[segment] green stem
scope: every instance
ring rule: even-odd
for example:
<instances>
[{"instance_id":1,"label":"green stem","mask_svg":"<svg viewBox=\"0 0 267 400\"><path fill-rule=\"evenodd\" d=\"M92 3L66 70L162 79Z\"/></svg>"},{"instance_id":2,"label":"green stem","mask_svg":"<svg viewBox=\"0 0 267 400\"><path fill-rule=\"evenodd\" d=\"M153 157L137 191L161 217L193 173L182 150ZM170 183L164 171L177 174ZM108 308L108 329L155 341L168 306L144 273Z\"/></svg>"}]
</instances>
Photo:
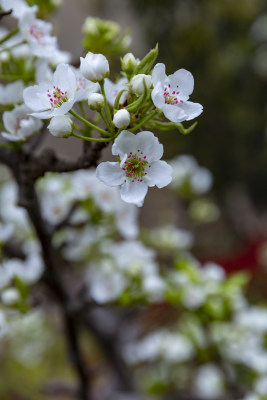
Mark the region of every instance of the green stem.
<instances>
[{"instance_id":1,"label":"green stem","mask_svg":"<svg viewBox=\"0 0 267 400\"><path fill-rule=\"evenodd\" d=\"M85 133L84 129L82 129L79 125L75 124L74 123L74 128L78 131L82 133Z\"/></svg>"},{"instance_id":2,"label":"green stem","mask_svg":"<svg viewBox=\"0 0 267 400\"><path fill-rule=\"evenodd\" d=\"M137 125L130 129L129 130L130 132L134 132L151 119L157 114L157 110L154 110L154 111L141 120Z\"/></svg>"},{"instance_id":3,"label":"green stem","mask_svg":"<svg viewBox=\"0 0 267 400\"><path fill-rule=\"evenodd\" d=\"M114 139L112 138L94 138L82 136L75 133L71 133L73 134L71 135L81 139L88 141L101 142L108 142Z\"/></svg>"},{"instance_id":4,"label":"green stem","mask_svg":"<svg viewBox=\"0 0 267 400\"><path fill-rule=\"evenodd\" d=\"M106 126L109 127L108 121L106 119L101 109L99 112L99 113Z\"/></svg>"},{"instance_id":5,"label":"green stem","mask_svg":"<svg viewBox=\"0 0 267 400\"><path fill-rule=\"evenodd\" d=\"M87 117L86 116L84 108L84 105L82 101L80 101L79 104L81 112L83 118Z\"/></svg>"},{"instance_id":6,"label":"green stem","mask_svg":"<svg viewBox=\"0 0 267 400\"><path fill-rule=\"evenodd\" d=\"M90 122L75 112L76 111L70 110L69 112L75 117L81 121L86 125L88 126L92 129L96 130L101 133L101 134L106 136L107 134L107 132L95 125Z\"/></svg>"},{"instance_id":7,"label":"green stem","mask_svg":"<svg viewBox=\"0 0 267 400\"><path fill-rule=\"evenodd\" d=\"M22 41L22 42L17 43L9 47L1 49L0 52L1 53L5 51L9 51L14 48L22 44L26 43L26 41Z\"/></svg>"},{"instance_id":8,"label":"green stem","mask_svg":"<svg viewBox=\"0 0 267 400\"><path fill-rule=\"evenodd\" d=\"M0 80L22 80L30 78L30 76L18 75L6 75L0 74Z\"/></svg>"},{"instance_id":9,"label":"green stem","mask_svg":"<svg viewBox=\"0 0 267 400\"><path fill-rule=\"evenodd\" d=\"M104 88L104 80L103 80L99 82L101 90L101 92L104 98L104 102L107 115L110 125L112 125L112 119L109 106L107 102L107 101Z\"/></svg>"},{"instance_id":10,"label":"green stem","mask_svg":"<svg viewBox=\"0 0 267 400\"><path fill-rule=\"evenodd\" d=\"M10 32L0 40L0 44L4 43L6 41L12 37L19 32L19 29L18 28L14 29L14 30Z\"/></svg>"}]
</instances>

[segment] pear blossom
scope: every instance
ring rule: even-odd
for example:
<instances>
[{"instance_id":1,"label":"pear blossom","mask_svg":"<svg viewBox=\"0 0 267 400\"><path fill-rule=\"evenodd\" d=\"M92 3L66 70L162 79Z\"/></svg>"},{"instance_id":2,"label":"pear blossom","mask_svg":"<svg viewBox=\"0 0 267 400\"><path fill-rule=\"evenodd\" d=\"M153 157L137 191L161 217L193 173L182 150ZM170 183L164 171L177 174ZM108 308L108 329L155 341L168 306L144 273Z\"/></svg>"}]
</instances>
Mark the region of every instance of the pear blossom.
<instances>
[{"instance_id":1,"label":"pear blossom","mask_svg":"<svg viewBox=\"0 0 267 400\"><path fill-rule=\"evenodd\" d=\"M138 74L133 77L130 83L131 83L131 86L134 93L138 95L142 95L144 93L145 89L144 83L145 84L147 89L151 89L150 88L152 85L152 80L150 75L140 74Z\"/></svg>"},{"instance_id":2,"label":"pear blossom","mask_svg":"<svg viewBox=\"0 0 267 400\"><path fill-rule=\"evenodd\" d=\"M88 97L88 103L89 107L93 110L97 110L99 111L103 108L104 104L104 97L102 94L98 93L90 93Z\"/></svg>"},{"instance_id":3,"label":"pear blossom","mask_svg":"<svg viewBox=\"0 0 267 400\"><path fill-rule=\"evenodd\" d=\"M81 57L80 58L81 63L80 66L80 70L83 76L87 79L93 82L97 82L102 80L108 76L109 74L109 65L108 61L104 55L100 54L95 54L91 52L88 52L85 58Z\"/></svg>"},{"instance_id":4,"label":"pear blossom","mask_svg":"<svg viewBox=\"0 0 267 400\"><path fill-rule=\"evenodd\" d=\"M113 106L116 98L120 91L125 90L127 89L126 83L128 82L127 78L123 77L117 83L113 83L110 79L106 78L104 82L104 87L107 100L110 105ZM124 92L123 92L120 98L119 104L124 104L127 98L128 92L128 90Z\"/></svg>"},{"instance_id":5,"label":"pear blossom","mask_svg":"<svg viewBox=\"0 0 267 400\"><path fill-rule=\"evenodd\" d=\"M53 136L62 138L65 137L69 137L72 131L72 126L73 124L70 116L68 115L57 115L59 116L54 116L51 120L49 126L48 124L48 129Z\"/></svg>"},{"instance_id":6,"label":"pear blossom","mask_svg":"<svg viewBox=\"0 0 267 400\"><path fill-rule=\"evenodd\" d=\"M57 48L57 38L50 36L52 29L52 24L50 23L36 18L32 12L25 12L19 22L19 26L21 35L22 35L23 39L27 41L30 47L32 54L39 57L46 58L52 57Z\"/></svg>"},{"instance_id":7,"label":"pear blossom","mask_svg":"<svg viewBox=\"0 0 267 400\"><path fill-rule=\"evenodd\" d=\"M21 0L0 0L0 4L1 8L5 11L10 11L8 10L12 9L12 16L18 19L22 18L25 13L30 13L33 15L37 12L38 8L39 7L35 5L31 7L25 1Z\"/></svg>"},{"instance_id":8,"label":"pear blossom","mask_svg":"<svg viewBox=\"0 0 267 400\"><path fill-rule=\"evenodd\" d=\"M142 131L135 135L124 129L116 139L112 147L112 154L120 157L120 162L104 162L99 165L96 170L96 177L109 186L121 186L120 191L121 198L126 202L135 204L141 206L147 193L148 187L156 186L161 188L169 184L171 181L172 168L164 161L159 161L163 154L163 146L153 134L152 132L146 131Z\"/></svg>"},{"instance_id":9,"label":"pear blossom","mask_svg":"<svg viewBox=\"0 0 267 400\"><path fill-rule=\"evenodd\" d=\"M40 119L48 119L60 115L66 114L72 107L75 101L75 97L77 85L75 75L68 64L59 64L53 76L53 81L51 84L42 82L38 85L36 85L26 88L23 93L24 103L35 112L30 115Z\"/></svg>"},{"instance_id":10,"label":"pear blossom","mask_svg":"<svg viewBox=\"0 0 267 400\"><path fill-rule=\"evenodd\" d=\"M166 118L173 122L181 122L186 120L190 120L198 116L202 113L203 109L202 105L188 101L189 95L193 92L194 84L194 79L191 73L184 69L177 70L174 74L167 76L165 72L165 65L159 62L154 68L152 75L153 89L151 94L154 105L163 112Z\"/></svg>"},{"instance_id":11,"label":"pear blossom","mask_svg":"<svg viewBox=\"0 0 267 400\"><path fill-rule=\"evenodd\" d=\"M38 131L39 131L42 126L42 122L34 117L28 115L30 110L27 106L23 104L24 105L17 106L11 111L7 111L3 113L3 120L4 126L7 132L1 132L2 136L7 139L11 141L20 141L25 140L33 134Z\"/></svg>"},{"instance_id":12,"label":"pear blossom","mask_svg":"<svg viewBox=\"0 0 267 400\"><path fill-rule=\"evenodd\" d=\"M124 55L124 56L121 60L121 65L123 70L128 74L129 74L133 73L138 64L139 64L140 60L135 58L133 54L132 53L128 53Z\"/></svg>"},{"instance_id":13,"label":"pear blossom","mask_svg":"<svg viewBox=\"0 0 267 400\"><path fill-rule=\"evenodd\" d=\"M17 80L19 81L16 81L6 85L1 85L0 83L0 104L2 105L19 103L23 101L23 96L24 84L21 80Z\"/></svg>"},{"instance_id":14,"label":"pear blossom","mask_svg":"<svg viewBox=\"0 0 267 400\"><path fill-rule=\"evenodd\" d=\"M130 113L125 109L120 109L115 113L113 118L113 122L116 127L120 129L122 128L126 128L129 126L130 122Z\"/></svg>"}]
</instances>

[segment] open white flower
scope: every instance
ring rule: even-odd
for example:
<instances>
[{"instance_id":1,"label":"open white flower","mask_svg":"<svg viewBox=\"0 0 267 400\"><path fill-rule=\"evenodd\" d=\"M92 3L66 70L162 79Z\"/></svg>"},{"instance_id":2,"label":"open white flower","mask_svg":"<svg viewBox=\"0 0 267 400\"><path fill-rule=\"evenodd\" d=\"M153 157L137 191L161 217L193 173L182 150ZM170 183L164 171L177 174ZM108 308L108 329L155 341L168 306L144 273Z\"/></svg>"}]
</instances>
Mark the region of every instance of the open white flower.
<instances>
[{"instance_id":1,"label":"open white flower","mask_svg":"<svg viewBox=\"0 0 267 400\"><path fill-rule=\"evenodd\" d=\"M24 100L25 104L35 112L30 114L37 118L44 119L48 119L54 116L63 115L67 113L72 107L75 101L76 87L77 89L76 79L75 75L68 64L59 64L53 76L53 82L49 83L41 82L43 83L26 88L23 93Z\"/></svg>"},{"instance_id":2,"label":"open white flower","mask_svg":"<svg viewBox=\"0 0 267 400\"><path fill-rule=\"evenodd\" d=\"M24 14L19 23L20 31L23 38L28 42L30 49L31 53L39 57L46 58L52 57L57 49L57 38L50 36L52 29L52 24L41 20L36 18L33 14L29 12Z\"/></svg>"},{"instance_id":3,"label":"open white flower","mask_svg":"<svg viewBox=\"0 0 267 400\"><path fill-rule=\"evenodd\" d=\"M126 202L142 206L148 187L156 186L161 188L169 184L171 181L172 168L164 161L159 161L163 154L163 146L153 134L152 132L146 131L142 131L135 135L125 129L116 139L112 147L112 154L119 156L121 162L104 162L99 165L96 170L96 176L108 186L116 186L121 185L120 194L122 199Z\"/></svg>"},{"instance_id":4,"label":"open white flower","mask_svg":"<svg viewBox=\"0 0 267 400\"><path fill-rule=\"evenodd\" d=\"M3 113L3 120L4 126L7 132L1 132L2 136L7 139L11 141L21 141L26 139L36 132L40 129L42 125L41 121L27 114L31 111L28 107L24 105L17 106L11 111L7 111Z\"/></svg>"},{"instance_id":5,"label":"open white flower","mask_svg":"<svg viewBox=\"0 0 267 400\"><path fill-rule=\"evenodd\" d=\"M188 101L189 95L193 92L194 84L194 79L191 73L184 69L177 70L174 74L167 76L165 72L165 65L159 62L154 68L152 75L152 80L154 88L151 95L154 105L163 112L166 118L173 122L181 122L186 120L190 120L198 116L202 113L203 109L202 105Z\"/></svg>"},{"instance_id":6,"label":"open white flower","mask_svg":"<svg viewBox=\"0 0 267 400\"><path fill-rule=\"evenodd\" d=\"M43 58L47 58L52 57L57 49L57 38L50 36L52 29L52 24L36 18L32 12L25 12L19 22L20 32L23 37L28 43L32 54Z\"/></svg>"}]
</instances>

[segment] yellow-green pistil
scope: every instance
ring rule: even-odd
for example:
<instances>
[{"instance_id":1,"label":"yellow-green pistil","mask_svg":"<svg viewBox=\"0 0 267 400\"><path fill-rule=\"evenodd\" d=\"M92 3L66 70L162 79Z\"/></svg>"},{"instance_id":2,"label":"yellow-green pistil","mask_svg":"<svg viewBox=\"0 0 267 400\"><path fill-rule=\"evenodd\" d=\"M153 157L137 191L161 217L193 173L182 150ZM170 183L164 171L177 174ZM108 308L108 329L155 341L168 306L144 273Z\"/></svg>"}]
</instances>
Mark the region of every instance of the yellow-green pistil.
<instances>
[{"instance_id":1,"label":"yellow-green pistil","mask_svg":"<svg viewBox=\"0 0 267 400\"><path fill-rule=\"evenodd\" d=\"M125 173L125 177L132 179L132 182L139 181L137 182L142 182L145 175L147 175L146 168L147 164L148 166L148 162L146 159L147 157L139 150L138 149L138 154L134 154L130 152L126 160L123 164L122 169Z\"/></svg>"}]
</instances>

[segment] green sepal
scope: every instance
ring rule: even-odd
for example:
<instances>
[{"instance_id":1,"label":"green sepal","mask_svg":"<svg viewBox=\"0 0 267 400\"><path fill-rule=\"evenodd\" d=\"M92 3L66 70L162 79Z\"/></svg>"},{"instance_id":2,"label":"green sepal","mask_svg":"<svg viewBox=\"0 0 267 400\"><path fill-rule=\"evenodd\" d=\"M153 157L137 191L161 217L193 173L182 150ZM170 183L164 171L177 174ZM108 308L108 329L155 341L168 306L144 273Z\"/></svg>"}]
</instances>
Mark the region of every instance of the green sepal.
<instances>
[{"instance_id":1,"label":"green sepal","mask_svg":"<svg viewBox=\"0 0 267 400\"><path fill-rule=\"evenodd\" d=\"M135 101L129 105L125 107L126 110L133 113L137 111L142 105L146 100L147 98L148 90L145 81L145 79L143 79L144 89L144 93Z\"/></svg>"},{"instance_id":2,"label":"green sepal","mask_svg":"<svg viewBox=\"0 0 267 400\"><path fill-rule=\"evenodd\" d=\"M128 90L126 89L124 89L120 91L117 96L114 103L114 109L117 110L119 109L119 102L121 97L123 93L124 92Z\"/></svg>"},{"instance_id":3,"label":"green sepal","mask_svg":"<svg viewBox=\"0 0 267 400\"><path fill-rule=\"evenodd\" d=\"M193 123L189 128L184 128L183 124L182 123L166 122L162 122L154 120L150 121L149 120L149 124L154 127L163 131L174 130L172 129L177 129L179 130L181 134L186 135L192 132L196 126L197 124L197 122Z\"/></svg>"},{"instance_id":4,"label":"green sepal","mask_svg":"<svg viewBox=\"0 0 267 400\"><path fill-rule=\"evenodd\" d=\"M155 48L150 51L140 62L137 66L135 72L136 76L138 74L148 74L150 71L158 55L158 44L156 44Z\"/></svg>"}]
</instances>

